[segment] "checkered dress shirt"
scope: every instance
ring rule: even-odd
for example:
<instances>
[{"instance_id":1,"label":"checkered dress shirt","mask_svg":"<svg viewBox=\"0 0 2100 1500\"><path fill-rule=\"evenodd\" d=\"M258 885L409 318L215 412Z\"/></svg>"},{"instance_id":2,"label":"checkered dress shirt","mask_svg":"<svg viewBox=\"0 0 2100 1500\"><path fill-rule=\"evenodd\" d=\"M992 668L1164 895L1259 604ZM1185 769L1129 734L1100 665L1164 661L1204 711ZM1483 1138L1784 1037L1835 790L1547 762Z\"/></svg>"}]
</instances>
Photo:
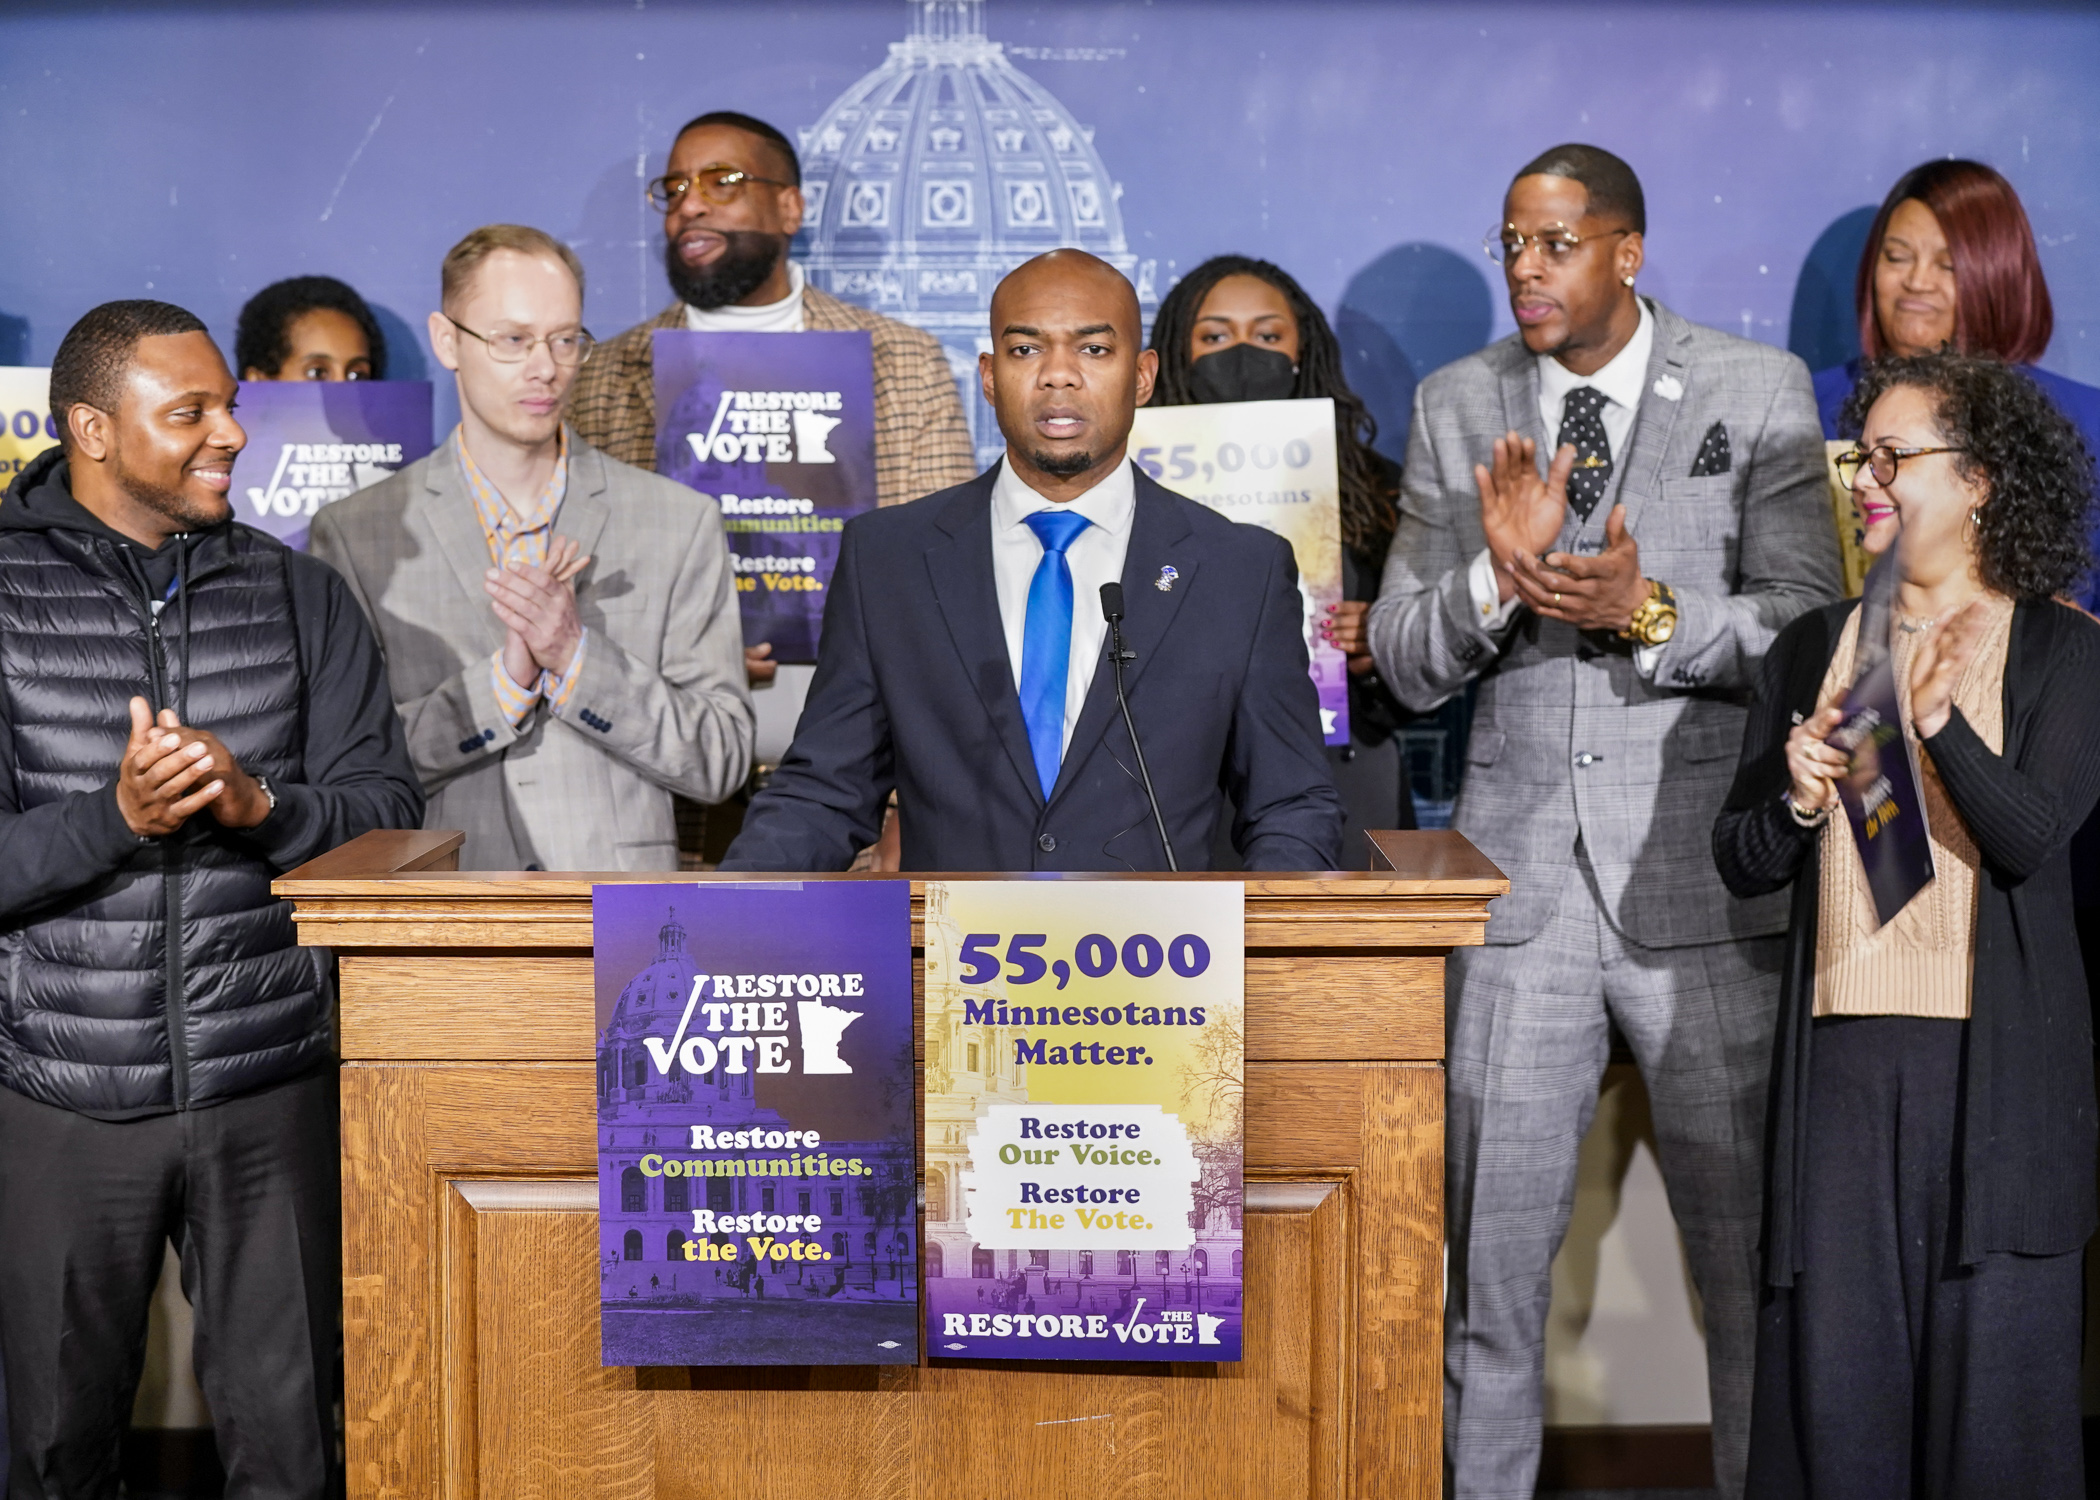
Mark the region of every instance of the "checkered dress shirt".
<instances>
[{"instance_id":1,"label":"checkered dress shirt","mask_svg":"<svg viewBox=\"0 0 2100 1500\"><path fill-rule=\"evenodd\" d=\"M514 509L486 478L470 454L462 427L455 432L460 466L495 567L510 569L545 566L554 525L567 491L567 432L560 434L557 462L545 485L529 504ZM494 695L513 728L521 727L542 700L558 717L569 702L589 639L586 629L564 674L541 673L529 687L516 683L504 667L500 649L491 656L491 679Z\"/></svg>"}]
</instances>

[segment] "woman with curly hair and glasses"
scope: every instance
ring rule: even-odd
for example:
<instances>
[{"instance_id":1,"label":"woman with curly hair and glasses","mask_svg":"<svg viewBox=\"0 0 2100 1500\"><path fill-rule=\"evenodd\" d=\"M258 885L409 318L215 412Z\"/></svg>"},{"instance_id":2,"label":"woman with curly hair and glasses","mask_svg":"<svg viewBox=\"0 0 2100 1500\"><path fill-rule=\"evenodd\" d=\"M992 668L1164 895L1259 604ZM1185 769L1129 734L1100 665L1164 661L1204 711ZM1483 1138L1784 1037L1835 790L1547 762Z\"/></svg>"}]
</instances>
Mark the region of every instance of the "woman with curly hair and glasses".
<instances>
[{"instance_id":1,"label":"woman with curly hair and glasses","mask_svg":"<svg viewBox=\"0 0 2100 1500\"><path fill-rule=\"evenodd\" d=\"M1160 360L1151 406L1323 397L1334 401L1341 508L1344 597L1321 630L1348 658L1350 744L1327 751L1349 817L1342 866L1365 869L1369 856L1363 829L1415 828L1416 817L1394 731L1411 718L1377 678L1364 627L1369 604L1375 600L1397 519L1400 466L1371 447L1377 424L1344 378L1339 345L1325 317L1291 275L1269 262L1237 254L1207 259L1178 281L1161 304L1149 341Z\"/></svg>"},{"instance_id":2,"label":"woman with curly hair and glasses","mask_svg":"<svg viewBox=\"0 0 2100 1500\"><path fill-rule=\"evenodd\" d=\"M1839 462L1866 519L1869 552L1896 551L1890 638L1904 733L1916 748L1935 878L1882 925L1837 787L1849 759L1829 742L1859 649L1859 601L1845 601L1795 619L1768 654L1739 769L1713 839L1722 878L1739 897L1794 889L1774 1066L1766 1199L1765 1300L1760 1313L1748 1494L1755 1497L2021 1496L2028 1500L2083 1497L2080 1410L2081 1249L2095 1228L2095 1087L2090 1013L2071 906L2070 838L2100 797L2100 623L2057 599L2084 574L2093 464L2076 429L2031 379L1999 362L1941 352L1869 362L1845 411L1859 445Z\"/></svg>"}]
</instances>

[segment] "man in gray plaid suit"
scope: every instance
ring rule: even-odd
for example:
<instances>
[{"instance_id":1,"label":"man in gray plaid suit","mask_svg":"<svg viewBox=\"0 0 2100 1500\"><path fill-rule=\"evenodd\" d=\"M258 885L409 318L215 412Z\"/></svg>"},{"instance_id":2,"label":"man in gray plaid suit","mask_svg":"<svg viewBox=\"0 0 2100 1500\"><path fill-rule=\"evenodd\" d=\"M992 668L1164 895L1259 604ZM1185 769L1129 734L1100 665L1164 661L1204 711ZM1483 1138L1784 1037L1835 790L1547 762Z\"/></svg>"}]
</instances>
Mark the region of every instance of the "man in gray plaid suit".
<instances>
[{"instance_id":1,"label":"man in gray plaid suit","mask_svg":"<svg viewBox=\"0 0 2100 1500\"><path fill-rule=\"evenodd\" d=\"M1398 528L1369 630L1381 676L1411 709L1430 710L1478 680L1478 699L1454 823L1511 877L1482 947L1456 954L1449 968L1446 1451L1459 1497L1531 1497L1540 1449L1543 1340L1552 1262L1571 1213L1578 1146L1590 1121L1614 1023L1631 1046L1651 1095L1662 1169L1706 1316L1717 1484L1725 1497L1741 1494L1749 1418L1765 1089L1786 909L1779 900L1739 901L1723 890L1710 853L1711 828L1730 782L1758 660L1787 620L1838 595L1841 577L1808 370L1785 351L1692 325L1635 291L1646 225L1640 184L1623 161L1595 147L1550 150L1517 174L1487 248L1502 264L1519 333L1429 376L1416 395Z\"/></svg>"},{"instance_id":2,"label":"man in gray plaid suit","mask_svg":"<svg viewBox=\"0 0 2100 1500\"><path fill-rule=\"evenodd\" d=\"M449 251L441 271L441 309L428 318L433 353L456 377L462 421L437 452L316 515L309 550L342 573L378 635L412 759L427 794L426 828L464 830L463 869L670 871L679 868L672 795L718 803L744 781L754 736L730 562L719 510L713 499L608 457L563 423L575 376L593 352L582 322L583 270L571 248L530 226L491 225L471 232Z\"/></svg>"}]
</instances>

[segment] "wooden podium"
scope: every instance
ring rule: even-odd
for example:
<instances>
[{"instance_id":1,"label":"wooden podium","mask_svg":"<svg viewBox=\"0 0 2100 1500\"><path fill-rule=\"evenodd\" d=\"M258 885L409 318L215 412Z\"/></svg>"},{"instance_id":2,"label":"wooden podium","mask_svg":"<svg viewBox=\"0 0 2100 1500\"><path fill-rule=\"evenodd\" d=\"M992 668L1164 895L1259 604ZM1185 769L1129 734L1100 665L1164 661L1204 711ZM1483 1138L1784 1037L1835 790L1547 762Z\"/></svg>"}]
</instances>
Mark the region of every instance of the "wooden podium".
<instances>
[{"instance_id":1,"label":"wooden podium","mask_svg":"<svg viewBox=\"0 0 2100 1500\"><path fill-rule=\"evenodd\" d=\"M728 877L456 872L458 833L371 834L283 877L304 944L331 946L340 957L345 1320L349 1494L360 1498L685 1497L797 1500L1434 1496L1440 1491L1444 955L1477 942L1504 877L1457 834L1375 834L1380 872L1247 878L1245 1360L1238 1364L1000 1365L932 1358L917 1367L600 1368L591 891L593 880L705 880Z\"/></svg>"}]
</instances>

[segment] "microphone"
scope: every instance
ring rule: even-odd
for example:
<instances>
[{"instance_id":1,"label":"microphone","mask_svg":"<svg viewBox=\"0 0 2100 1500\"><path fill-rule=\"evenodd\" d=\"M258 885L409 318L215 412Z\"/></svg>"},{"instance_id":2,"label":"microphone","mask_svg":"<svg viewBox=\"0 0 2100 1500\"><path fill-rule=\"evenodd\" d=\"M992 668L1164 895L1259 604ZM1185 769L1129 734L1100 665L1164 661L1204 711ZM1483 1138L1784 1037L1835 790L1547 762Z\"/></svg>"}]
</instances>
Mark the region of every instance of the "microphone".
<instances>
[{"instance_id":1,"label":"microphone","mask_svg":"<svg viewBox=\"0 0 2100 1500\"><path fill-rule=\"evenodd\" d=\"M1121 583L1112 581L1101 585L1100 592L1103 614L1110 631L1110 658L1114 672L1115 690L1122 716L1134 750L1139 775L1161 842L1169 870L1178 873L1179 868L1149 774L1126 697L1123 678L1123 663L1136 660L1135 654L1125 650L1120 627L1124 614L1124 595Z\"/></svg>"}]
</instances>

